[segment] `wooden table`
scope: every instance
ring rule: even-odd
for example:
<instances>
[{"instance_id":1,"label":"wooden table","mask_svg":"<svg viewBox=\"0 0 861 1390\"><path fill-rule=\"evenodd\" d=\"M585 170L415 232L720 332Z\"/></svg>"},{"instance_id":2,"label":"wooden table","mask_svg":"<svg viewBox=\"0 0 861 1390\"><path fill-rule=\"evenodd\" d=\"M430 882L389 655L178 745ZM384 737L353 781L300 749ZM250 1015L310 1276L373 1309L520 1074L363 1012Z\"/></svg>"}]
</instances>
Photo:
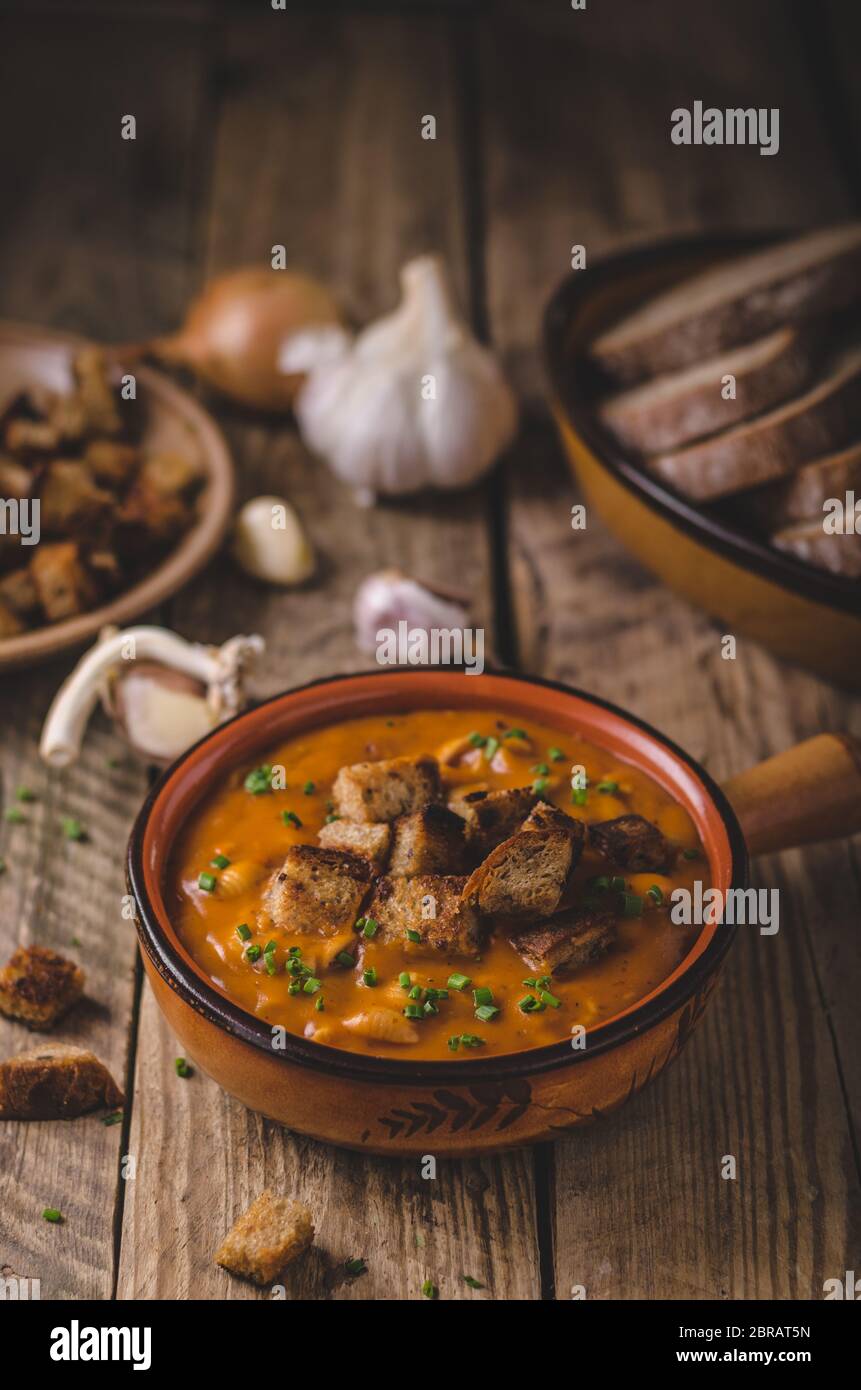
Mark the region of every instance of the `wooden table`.
<instances>
[{"instance_id":1,"label":"wooden table","mask_svg":"<svg viewBox=\"0 0 861 1390\"><path fill-rule=\"evenodd\" d=\"M257 629L267 637L259 694L366 664L353 643L350 603L359 578L384 563L467 586L501 660L596 691L655 723L721 777L821 729L861 728L859 703L740 639L736 661L721 659L721 628L655 583L593 522L581 533L568 525L575 494L540 400L539 318L547 293L567 271L572 243L584 243L589 257L673 231L810 225L857 211L859 100L850 65L861 34L857 5L753 0L691 5L688 0L590 0L585 13L558 2L370 11L205 3L7 6L0 43L0 116L5 192L0 231L0 313L118 340L174 327L192 293L213 271L268 258L273 243L285 243L291 262L330 279L362 321L394 305L399 264L424 248L445 253L462 305L503 356L524 400L525 428L501 468L470 493L360 511L288 426L210 402L234 449L242 496L284 491L300 510L325 561L323 581L309 593L260 592L223 557L154 618L199 641ZM775 938L742 932L716 1000L680 1062L613 1120L527 1152L441 1166L437 1181L422 1181L417 1164L354 1155L289 1134L230 1100L202 1075L175 1077L177 1047L142 980L133 931L121 915L124 840L148 779L129 759L110 769L119 742L97 721L76 767L51 774L37 760L37 732L51 696L71 662L0 678L3 800L22 782L37 792L24 826L1 828L0 949L35 940L73 954L89 972L89 1003L71 1016L62 1036L93 1048L127 1084L123 1126L98 1121L0 1126L0 1273L40 1278L43 1298L225 1299L261 1296L212 1265L212 1252L235 1217L267 1183L307 1200L319 1229L315 1250L287 1276L289 1298L416 1299L428 1275L446 1298L568 1298L577 1283L592 1297L820 1298L824 1280L859 1268L859 843L838 843L759 862L755 881L781 890L782 928ZM694 101L781 107L781 153L670 145L669 112ZM71 813L87 825L89 843L63 840L58 820ZM22 1049L22 1030L0 1021L0 1056ZM346 1282L342 1261L364 1255L368 1275ZM137 142L119 140L122 114L137 115ZM424 114L437 116L437 140L419 139ZM720 1178L724 1154L737 1156L737 1180ZM41 1220L46 1204L64 1211L62 1227ZM136 1159L135 1177L121 1176L121 1156Z\"/></svg>"}]
</instances>

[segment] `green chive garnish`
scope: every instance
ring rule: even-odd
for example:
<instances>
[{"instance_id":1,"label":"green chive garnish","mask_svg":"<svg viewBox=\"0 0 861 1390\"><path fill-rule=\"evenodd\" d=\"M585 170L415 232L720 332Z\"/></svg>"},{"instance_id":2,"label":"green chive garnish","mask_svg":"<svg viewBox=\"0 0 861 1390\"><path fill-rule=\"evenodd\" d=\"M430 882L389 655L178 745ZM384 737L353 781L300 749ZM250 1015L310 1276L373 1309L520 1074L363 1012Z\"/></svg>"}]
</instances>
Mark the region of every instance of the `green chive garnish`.
<instances>
[{"instance_id":1,"label":"green chive garnish","mask_svg":"<svg viewBox=\"0 0 861 1390\"><path fill-rule=\"evenodd\" d=\"M493 1000L492 990L488 987L478 987L473 990L473 1001L476 1006L491 1004Z\"/></svg>"},{"instance_id":2,"label":"green chive garnish","mask_svg":"<svg viewBox=\"0 0 861 1390\"><path fill-rule=\"evenodd\" d=\"M43 1219L51 1223L56 1224L60 1223L64 1220L62 1214L58 1209L52 1208L45 1208L42 1213Z\"/></svg>"},{"instance_id":3,"label":"green chive garnish","mask_svg":"<svg viewBox=\"0 0 861 1390\"><path fill-rule=\"evenodd\" d=\"M369 967L363 970L362 978L365 985L372 988L376 986L378 981L376 969L373 967Z\"/></svg>"},{"instance_id":4,"label":"green chive garnish","mask_svg":"<svg viewBox=\"0 0 861 1390\"><path fill-rule=\"evenodd\" d=\"M349 1258L344 1261L344 1268L347 1275L354 1278L366 1273L368 1268L363 1258L359 1257Z\"/></svg>"},{"instance_id":5,"label":"green chive garnish","mask_svg":"<svg viewBox=\"0 0 861 1390\"><path fill-rule=\"evenodd\" d=\"M312 995L318 992L322 987L322 982L314 976L309 976L304 980L303 989L304 993Z\"/></svg>"},{"instance_id":6,"label":"green chive garnish","mask_svg":"<svg viewBox=\"0 0 861 1390\"><path fill-rule=\"evenodd\" d=\"M481 1290L485 1288L486 1286L471 1276L464 1274L463 1273L462 1278L465 1284L472 1289Z\"/></svg>"},{"instance_id":7,"label":"green chive garnish","mask_svg":"<svg viewBox=\"0 0 861 1390\"><path fill-rule=\"evenodd\" d=\"M469 734L468 738L470 743L473 747L483 747L487 741L486 737L476 732L474 732Z\"/></svg>"},{"instance_id":8,"label":"green chive garnish","mask_svg":"<svg viewBox=\"0 0 861 1390\"><path fill-rule=\"evenodd\" d=\"M221 854L219 854L210 861L212 867L223 869L229 866L231 862L229 858Z\"/></svg>"},{"instance_id":9,"label":"green chive garnish","mask_svg":"<svg viewBox=\"0 0 861 1390\"><path fill-rule=\"evenodd\" d=\"M399 975L399 985L404 989L409 989L411 984L411 976L406 972L401 972Z\"/></svg>"},{"instance_id":10,"label":"green chive garnish","mask_svg":"<svg viewBox=\"0 0 861 1390\"><path fill-rule=\"evenodd\" d=\"M214 892L217 885L217 881L215 876L208 872L201 872L198 881L198 886L204 891L210 893Z\"/></svg>"},{"instance_id":11,"label":"green chive garnish","mask_svg":"<svg viewBox=\"0 0 861 1390\"><path fill-rule=\"evenodd\" d=\"M429 1016L439 1014L439 1010L436 1004L433 1000L429 999L424 1002L423 1008L424 1014Z\"/></svg>"},{"instance_id":12,"label":"green chive garnish","mask_svg":"<svg viewBox=\"0 0 861 1390\"><path fill-rule=\"evenodd\" d=\"M406 932L406 939L413 943L421 943L422 938L420 933L412 929L408 929Z\"/></svg>"},{"instance_id":13,"label":"green chive garnish","mask_svg":"<svg viewBox=\"0 0 861 1390\"><path fill-rule=\"evenodd\" d=\"M462 1046L474 1048L485 1045L485 1040L479 1035L464 1033L459 1036Z\"/></svg>"},{"instance_id":14,"label":"green chive garnish","mask_svg":"<svg viewBox=\"0 0 861 1390\"><path fill-rule=\"evenodd\" d=\"M540 998L542 1002L554 1008L558 1008L562 1006L562 1001L547 990L545 989L540 992Z\"/></svg>"},{"instance_id":15,"label":"green chive garnish","mask_svg":"<svg viewBox=\"0 0 861 1390\"><path fill-rule=\"evenodd\" d=\"M621 893L621 905L622 915L626 917L638 917L642 915L644 906L642 897L636 894L626 892Z\"/></svg>"},{"instance_id":16,"label":"green chive garnish","mask_svg":"<svg viewBox=\"0 0 861 1390\"><path fill-rule=\"evenodd\" d=\"M335 961L344 967L349 969L354 967L355 963L355 959L346 951L340 951L335 957Z\"/></svg>"},{"instance_id":17,"label":"green chive garnish","mask_svg":"<svg viewBox=\"0 0 861 1390\"><path fill-rule=\"evenodd\" d=\"M588 789L584 787L579 788L572 788L571 795L571 799L572 803L581 806L586 806L588 799Z\"/></svg>"},{"instance_id":18,"label":"green chive garnish","mask_svg":"<svg viewBox=\"0 0 861 1390\"><path fill-rule=\"evenodd\" d=\"M297 829L302 828L302 822L298 815L292 811L282 811L281 816L282 820L285 824Z\"/></svg>"},{"instance_id":19,"label":"green chive garnish","mask_svg":"<svg viewBox=\"0 0 861 1390\"><path fill-rule=\"evenodd\" d=\"M438 1298L438 1290L431 1280L427 1278L422 1285L422 1293L427 1299L434 1300Z\"/></svg>"},{"instance_id":20,"label":"green chive garnish","mask_svg":"<svg viewBox=\"0 0 861 1390\"><path fill-rule=\"evenodd\" d=\"M421 986L415 984L409 991L409 998L413 1000L420 1000L424 994Z\"/></svg>"},{"instance_id":21,"label":"green chive garnish","mask_svg":"<svg viewBox=\"0 0 861 1390\"><path fill-rule=\"evenodd\" d=\"M363 922L362 931L363 938L372 939L377 933L379 929L378 923L373 918L365 918Z\"/></svg>"},{"instance_id":22,"label":"green chive garnish","mask_svg":"<svg viewBox=\"0 0 861 1390\"><path fill-rule=\"evenodd\" d=\"M86 833L85 829L80 821L73 817L66 817L61 820L61 825L64 836L71 841L83 841L86 837Z\"/></svg>"},{"instance_id":23,"label":"green chive garnish","mask_svg":"<svg viewBox=\"0 0 861 1390\"><path fill-rule=\"evenodd\" d=\"M518 728L510 728L502 735L503 739L517 738L518 739L527 739L528 735L525 730Z\"/></svg>"},{"instance_id":24,"label":"green chive garnish","mask_svg":"<svg viewBox=\"0 0 861 1390\"><path fill-rule=\"evenodd\" d=\"M117 1124L121 1122L123 1118L123 1114L121 1111L117 1111L102 1118L102 1122L104 1126L109 1127Z\"/></svg>"},{"instance_id":25,"label":"green chive garnish","mask_svg":"<svg viewBox=\"0 0 861 1390\"><path fill-rule=\"evenodd\" d=\"M6 822L14 824L24 823L25 818L18 807L9 807L4 812L4 818Z\"/></svg>"},{"instance_id":26,"label":"green chive garnish","mask_svg":"<svg viewBox=\"0 0 861 1390\"><path fill-rule=\"evenodd\" d=\"M448 1038L448 1046L451 1051L457 1051L460 1045L460 1037L456 1035Z\"/></svg>"},{"instance_id":27,"label":"green chive garnish","mask_svg":"<svg viewBox=\"0 0 861 1390\"><path fill-rule=\"evenodd\" d=\"M531 1012L535 1010L538 1002L533 995L529 994L518 1000L517 1006L522 1012L527 1013Z\"/></svg>"},{"instance_id":28,"label":"green chive garnish","mask_svg":"<svg viewBox=\"0 0 861 1390\"><path fill-rule=\"evenodd\" d=\"M475 1009L475 1018L483 1022L489 1022L500 1013L500 1007L490 1004L484 1004Z\"/></svg>"},{"instance_id":29,"label":"green chive garnish","mask_svg":"<svg viewBox=\"0 0 861 1390\"><path fill-rule=\"evenodd\" d=\"M612 780L602 780L597 785L597 791L601 793L612 794L616 794L619 789L618 783Z\"/></svg>"},{"instance_id":30,"label":"green chive garnish","mask_svg":"<svg viewBox=\"0 0 861 1390\"><path fill-rule=\"evenodd\" d=\"M191 1075L191 1069L187 1061L184 1057L179 1057L175 1059L175 1070L178 1077L187 1078Z\"/></svg>"},{"instance_id":31,"label":"green chive garnish","mask_svg":"<svg viewBox=\"0 0 861 1390\"><path fill-rule=\"evenodd\" d=\"M623 876L615 876L610 879L610 887L613 891L622 892L625 888L625 880Z\"/></svg>"},{"instance_id":32,"label":"green chive garnish","mask_svg":"<svg viewBox=\"0 0 861 1390\"><path fill-rule=\"evenodd\" d=\"M421 1006L417 1004L409 1004L404 1007L403 1013L408 1019L419 1020L423 1018L423 1010Z\"/></svg>"},{"instance_id":33,"label":"green chive garnish","mask_svg":"<svg viewBox=\"0 0 861 1390\"><path fill-rule=\"evenodd\" d=\"M698 860L701 856L700 850L695 848L684 849L682 853L682 857L687 860Z\"/></svg>"},{"instance_id":34,"label":"green chive garnish","mask_svg":"<svg viewBox=\"0 0 861 1390\"><path fill-rule=\"evenodd\" d=\"M652 884L647 890L647 896L651 897L657 906L663 905L664 900L664 893L660 886L656 884Z\"/></svg>"},{"instance_id":35,"label":"green chive garnish","mask_svg":"<svg viewBox=\"0 0 861 1390\"><path fill-rule=\"evenodd\" d=\"M325 1008L324 1004L324 1000L322 996L315 1001L315 1011L323 1012Z\"/></svg>"},{"instance_id":36,"label":"green chive garnish","mask_svg":"<svg viewBox=\"0 0 861 1390\"><path fill-rule=\"evenodd\" d=\"M328 813L325 817L325 823L330 824L338 821L341 817L336 814L332 813Z\"/></svg>"},{"instance_id":37,"label":"green chive garnish","mask_svg":"<svg viewBox=\"0 0 861 1390\"><path fill-rule=\"evenodd\" d=\"M240 940L244 942L249 940L252 934L250 928L245 922L236 926L236 933Z\"/></svg>"},{"instance_id":38,"label":"green chive garnish","mask_svg":"<svg viewBox=\"0 0 861 1390\"><path fill-rule=\"evenodd\" d=\"M463 974L455 972L447 979L447 987L458 991L462 991L468 987L471 983L471 979Z\"/></svg>"},{"instance_id":39,"label":"green chive garnish","mask_svg":"<svg viewBox=\"0 0 861 1390\"><path fill-rule=\"evenodd\" d=\"M255 943L247 948L246 955L247 960L253 964L259 959L262 953L260 946Z\"/></svg>"},{"instance_id":40,"label":"green chive garnish","mask_svg":"<svg viewBox=\"0 0 861 1390\"><path fill-rule=\"evenodd\" d=\"M542 797L548 785L547 778L541 777L534 780L532 786L533 793Z\"/></svg>"},{"instance_id":41,"label":"green chive garnish","mask_svg":"<svg viewBox=\"0 0 861 1390\"><path fill-rule=\"evenodd\" d=\"M549 775L550 769L546 763L538 763L533 765L530 770L534 773L540 776L545 777Z\"/></svg>"},{"instance_id":42,"label":"green chive garnish","mask_svg":"<svg viewBox=\"0 0 861 1390\"><path fill-rule=\"evenodd\" d=\"M25 786L19 786L16 790L16 797L19 802L30 802L35 801L35 793L29 788Z\"/></svg>"},{"instance_id":43,"label":"green chive garnish","mask_svg":"<svg viewBox=\"0 0 861 1390\"><path fill-rule=\"evenodd\" d=\"M299 993L301 987L299 981L293 979L288 986L288 995L294 996Z\"/></svg>"},{"instance_id":44,"label":"green chive garnish","mask_svg":"<svg viewBox=\"0 0 861 1390\"><path fill-rule=\"evenodd\" d=\"M492 760L499 748L499 739L495 737L489 737L484 744L484 758L488 763Z\"/></svg>"},{"instance_id":45,"label":"green chive garnish","mask_svg":"<svg viewBox=\"0 0 861 1390\"><path fill-rule=\"evenodd\" d=\"M272 766L264 765L249 772L246 777L243 784L246 791L253 795L259 795L271 791Z\"/></svg>"},{"instance_id":46,"label":"green chive garnish","mask_svg":"<svg viewBox=\"0 0 861 1390\"><path fill-rule=\"evenodd\" d=\"M315 784L313 780L309 780L304 784L303 791L305 795L310 795L314 793L315 789Z\"/></svg>"}]
</instances>

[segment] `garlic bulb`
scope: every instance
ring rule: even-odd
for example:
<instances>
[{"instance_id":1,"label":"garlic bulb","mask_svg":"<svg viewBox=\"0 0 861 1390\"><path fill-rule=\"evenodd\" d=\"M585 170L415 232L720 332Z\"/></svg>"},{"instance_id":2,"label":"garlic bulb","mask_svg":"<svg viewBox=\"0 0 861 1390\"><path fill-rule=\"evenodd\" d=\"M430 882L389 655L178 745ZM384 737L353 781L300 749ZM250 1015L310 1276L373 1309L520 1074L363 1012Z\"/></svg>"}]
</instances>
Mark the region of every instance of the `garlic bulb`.
<instances>
[{"instance_id":1,"label":"garlic bulb","mask_svg":"<svg viewBox=\"0 0 861 1390\"><path fill-rule=\"evenodd\" d=\"M409 262L401 272L403 299L397 311L364 329L351 344L345 335L326 334L315 353L313 328L286 342L278 360L285 373L311 368L296 400L295 411L306 442L327 459L336 475L353 487L362 501L371 501L377 493L404 494L427 487L452 488L467 486L483 474L514 435L517 413L514 398L492 353L480 345L453 310L441 258L427 255Z\"/></svg>"},{"instance_id":2,"label":"garlic bulb","mask_svg":"<svg viewBox=\"0 0 861 1390\"><path fill-rule=\"evenodd\" d=\"M360 585L354 598L353 617L357 644L364 652L375 653L377 648L377 634L382 629L397 629L399 621L407 621L410 630L456 629L465 627L470 619L466 608L449 596L430 588L392 568L369 575Z\"/></svg>"},{"instance_id":3,"label":"garlic bulb","mask_svg":"<svg viewBox=\"0 0 861 1390\"><path fill-rule=\"evenodd\" d=\"M260 636L236 636L218 648L191 643L163 628L143 626L121 630L106 628L99 641L80 661L53 699L41 733L40 754L52 766L64 768L77 759L89 719L99 699L132 748L152 762L167 763L215 726L237 713L245 704L244 681L249 668L265 647Z\"/></svg>"},{"instance_id":4,"label":"garlic bulb","mask_svg":"<svg viewBox=\"0 0 861 1390\"><path fill-rule=\"evenodd\" d=\"M260 496L246 503L239 512L235 528L232 552L238 564L251 576L274 585L288 586L300 584L310 577L315 567L313 550L296 513L285 499L274 496Z\"/></svg>"}]
</instances>

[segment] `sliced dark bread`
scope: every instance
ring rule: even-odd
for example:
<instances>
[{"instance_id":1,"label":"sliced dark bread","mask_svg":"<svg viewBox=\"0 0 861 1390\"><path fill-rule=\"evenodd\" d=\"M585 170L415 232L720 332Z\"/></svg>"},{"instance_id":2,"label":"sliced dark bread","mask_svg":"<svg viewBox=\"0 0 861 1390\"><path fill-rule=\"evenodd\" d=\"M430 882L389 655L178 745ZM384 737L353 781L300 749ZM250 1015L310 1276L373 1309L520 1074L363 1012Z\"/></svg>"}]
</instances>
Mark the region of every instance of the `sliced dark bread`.
<instances>
[{"instance_id":1,"label":"sliced dark bread","mask_svg":"<svg viewBox=\"0 0 861 1390\"><path fill-rule=\"evenodd\" d=\"M696 364L679 373L663 375L604 401L598 412L603 423L623 446L646 455L672 450L761 413L801 391L813 375L816 356L814 335L803 335L795 328L785 327L757 341ZM724 380L729 374L735 378L735 395L724 399Z\"/></svg>"},{"instance_id":2,"label":"sliced dark bread","mask_svg":"<svg viewBox=\"0 0 861 1390\"><path fill-rule=\"evenodd\" d=\"M825 502L831 498L844 498L847 491L853 491L861 498L861 444L855 444L847 449L828 455L802 467L788 478L758 490L738 502L741 515L769 532L820 516Z\"/></svg>"},{"instance_id":3,"label":"sliced dark bread","mask_svg":"<svg viewBox=\"0 0 861 1390\"><path fill-rule=\"evenodd\" d=\"M564 829L522 830L495 848L468 879L463 891L463 901L483 915L507 918L538 918L550 916L558 907L571 870L575 851L575 838ZM576 851L582 849L582 836Z\"/></svg>"},{"instance_id":4,"label":"sliced dark bread","mask_svg":"<svg viewBox=\"0 0 861 1390\"><path fill-rule=\"evenodd\" d=\"M779 550L792 554L809 564L832 573L851 578L861 578L861 532L838 534L826 532L823 528L823 517L818 517L780 530L771 537L772 542Z\"/></svg>"},{"instance_id":5,"label":"sliced dark bread","mask_svg":"<svg viewBox=\"0 0 861 1390\"><path fill-rule=\"evenodd\" d=\"M686 448L650 458L645 462L648 471L691 499L705 501L725 496L792 474L801 465L847 444L861 429L861 348L855 346L840 353L807 392L748 422Z\"/></svg>"},{"instance_id":6,"label":"sliced dark bread","mask_svg":"<svg viewBox=\"0 0 861 1390\"><path fill-rule=\"evenodd\" d=\"M726 261L702 273L686 279L650 299L599 336L591 345L591 357L614 379L625 386L670 371L763 336L780 327L855 302L861 294L861 223L855 222L821 229L766 249Z\"/></svg>"}]
</instances>

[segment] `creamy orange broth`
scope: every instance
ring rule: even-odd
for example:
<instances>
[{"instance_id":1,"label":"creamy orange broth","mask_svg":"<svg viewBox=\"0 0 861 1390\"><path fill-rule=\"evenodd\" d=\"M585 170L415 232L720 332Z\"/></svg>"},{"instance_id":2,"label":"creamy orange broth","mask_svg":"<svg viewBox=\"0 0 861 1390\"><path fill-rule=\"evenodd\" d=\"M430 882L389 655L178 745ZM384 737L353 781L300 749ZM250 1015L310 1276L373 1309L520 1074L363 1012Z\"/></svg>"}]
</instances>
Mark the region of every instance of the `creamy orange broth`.
<instances>
[{"instance_id":1,"label":"creamy orange broth","mask_svg":"<svg viewBox=\"0 0 861 1390\"><path fill-rule=\"evenodd\" d=\"M697 932L670 923L667 907L648 906L640 918L620 919L618 945L607 956L568 978L555 976L551 988L562 1006L524 1015L516 1004L528 991L522 981L534 974L500 932L489 941L480 959L421 959L398 946L356 937L348 944L357 961L355 969L322 963L327 943L256 924L263 889L291 843L313 844L331 806L332 783L341 765L405 755L435 754L446 741L473 732L499 737L511 727L525 730L535 747L529 756L505 755L506 769L494 771L480 751L475 766L441 770L450 788L484 784L493 789L530 785L535 763L548 763L552 782L542 795L576 817L599 821L634 811L653 821L674 844L702 853L699 859L678 858L668 877L652 873L625 876L628 889L642 895L653 882L669 892L703 877L706 864L690 816L647 776L588 742L504 712L435 710L362 718L315 730L270 749L258 762L284 766L288 788L253 796L242 787L248 768L238 769L210 794L190 820L175 849L166 886L166 905L188 950L219 989L267 1023L356 1052L408 1058L449 1059L511 1053L569 1037L573 1024L593 1025L627 1008L665 980L690 948ZM453 970L471 977L471 988L439 1001L439 1014L419 1022L420 1042L409 1045L384 1044L347 1033L338 1021L374 1005L402 1010L408 999L397 978L404 971L421 987L444 988ZM210 863L219 854L234 865L251 860L260 863L261 880L234 897L223 896L220 871ZM284 964L290 946L298 946L324 986L318 995L289 994ZM489 986L502 1012L489 1023L476 1022L472 992L474 986ZM249 944L264 945L275 937L277 974L250 965L245 954ZM571 804L571 767L585 766L590 785L585 806ZM576 871L576 883L609 869L589 851ZM463 1033L480 1035L483 1046L449 1051L448 1038ZM619 795L600 794L594 787L602 779L619 783ZM197 886L201 872L213 874L218 885L213 893ZM362 984L362 969L376 968L378 983L374 989ZM285 825L281 813L292 810L301 820L301 828ZM240 940L236 927L247 922L253 933L249 941ZM564 760L552 761L548 749L563 750Z\"/></svg>"}]
</instances>

